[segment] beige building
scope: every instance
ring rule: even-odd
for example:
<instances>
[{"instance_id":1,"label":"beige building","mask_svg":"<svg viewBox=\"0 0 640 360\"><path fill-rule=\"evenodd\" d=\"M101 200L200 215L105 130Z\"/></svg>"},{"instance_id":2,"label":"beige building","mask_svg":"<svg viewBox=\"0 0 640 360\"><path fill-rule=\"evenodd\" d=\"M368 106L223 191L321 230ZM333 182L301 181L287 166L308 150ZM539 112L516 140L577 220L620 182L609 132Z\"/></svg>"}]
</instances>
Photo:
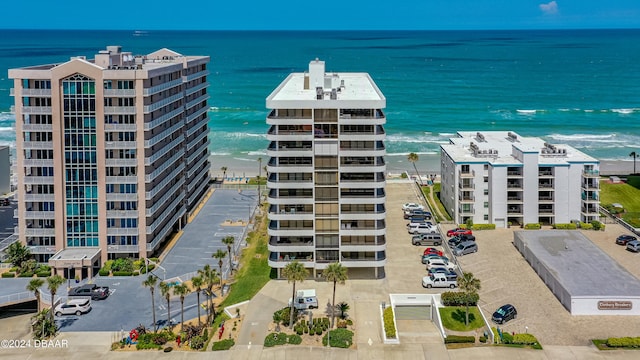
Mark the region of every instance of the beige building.
<instances>
[{"instance_id":1,"label":"beige building","mask_svg":"<svg viewBox=\"0 0 640 360\"><path fill-rule=\"evenodd\" d=\"M18 190L17 195L18 240L29 246L39 262L47 262L66 277L91 277L106 260L121 257L151 257L173 233L184 225L187 215L207 190L209 177L207 81L209 56L185 56L167 49L162 49L144 56L134 56L117 46L109 46L90 60L80 56L63 63L9 69L9 77L15 80L11 93L15 98Z\"/></svg>"}]
</instances>

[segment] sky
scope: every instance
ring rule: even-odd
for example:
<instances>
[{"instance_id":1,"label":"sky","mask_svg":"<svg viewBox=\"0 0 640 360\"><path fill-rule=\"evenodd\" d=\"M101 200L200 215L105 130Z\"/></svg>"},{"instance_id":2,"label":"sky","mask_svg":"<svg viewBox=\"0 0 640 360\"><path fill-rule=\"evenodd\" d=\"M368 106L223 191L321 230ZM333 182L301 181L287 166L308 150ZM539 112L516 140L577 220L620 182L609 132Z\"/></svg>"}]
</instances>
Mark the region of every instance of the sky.
<instances>
[{"instance_id":1,"label":"sky","mask_svg":"<svg viewBox=\"0 0 640 360\"><path fill-rule=\"evenodd\" d=\"M8 1L2 5L5 17L0 24L1 29L85 29L108 30L432 30L557 29L612 28L640 28L640 0L397 0L393 1L373 0L321 0L315 1L293 0L252 1L242 0L191 0L184 3L172 0L98 1L76 0L30 0L26 1Z\"/></svg>"}]
</instances>

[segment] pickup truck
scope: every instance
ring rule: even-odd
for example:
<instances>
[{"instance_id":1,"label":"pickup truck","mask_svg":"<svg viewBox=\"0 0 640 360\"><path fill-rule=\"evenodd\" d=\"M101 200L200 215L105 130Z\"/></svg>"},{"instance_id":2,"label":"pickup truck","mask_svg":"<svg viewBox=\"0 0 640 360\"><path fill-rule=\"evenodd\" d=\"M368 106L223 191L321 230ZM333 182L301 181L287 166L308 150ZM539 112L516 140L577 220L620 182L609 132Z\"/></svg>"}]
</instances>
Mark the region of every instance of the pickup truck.
<instances>
[{"instance_id":1,"label":"pickup truck","mask_svg":"<svg viewBox=\"0 0 640 360\"><path fill-rule=\"evenodd\" d=\"M454 288L457 286L457 280L452 280L444 274L438 273L432 273L427 276L423 277L422 284L423 287L428 288L436 287L447 288L445 287Z\"/></svg>"},{"instance_id":2,"label":"pickup truck","mask_svg":"<svg viewBox=\"0 0 640 360\"><path fill-rule=\"evenodd\" d=\"M82 296L91 297L92 300L99 300L106 299L109 295L109 288L104 286L99 286L95 284L86 284L81 286L70 289L68 293L68 297L78 296Z\"/></svg>"}]
</instances>

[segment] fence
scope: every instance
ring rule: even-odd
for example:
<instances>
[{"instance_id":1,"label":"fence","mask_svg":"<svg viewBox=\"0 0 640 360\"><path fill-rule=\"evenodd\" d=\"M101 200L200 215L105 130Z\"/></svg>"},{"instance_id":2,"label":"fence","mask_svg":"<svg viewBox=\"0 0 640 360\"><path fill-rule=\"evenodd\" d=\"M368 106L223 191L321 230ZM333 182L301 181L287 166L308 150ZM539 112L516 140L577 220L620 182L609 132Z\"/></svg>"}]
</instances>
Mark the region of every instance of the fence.
<instances>
[{"instance_id":1,"label":"fence","mask_svg":"<svg viewBox=\"0 0 640 360\"><path fill-rule=\"evenodd\" d=\"M599 211L604 214L611 219L628 230L632 232L637 235L640 235L640 231L632 226L622 219L611 213L608 210L601 206L599 206Z\"/></svg>"},{"instance_id":2,"label":"fence","mask_svg":"<svg viewBox=\"0 0 640 360\"><path fill-rule=\"evenodd\" d=\"M26 291L22 292L8 295L0 296L0 306L8 305L18 303L34 300L36 299L34 293L29 291Z\"/></svg>"}]
</instances>

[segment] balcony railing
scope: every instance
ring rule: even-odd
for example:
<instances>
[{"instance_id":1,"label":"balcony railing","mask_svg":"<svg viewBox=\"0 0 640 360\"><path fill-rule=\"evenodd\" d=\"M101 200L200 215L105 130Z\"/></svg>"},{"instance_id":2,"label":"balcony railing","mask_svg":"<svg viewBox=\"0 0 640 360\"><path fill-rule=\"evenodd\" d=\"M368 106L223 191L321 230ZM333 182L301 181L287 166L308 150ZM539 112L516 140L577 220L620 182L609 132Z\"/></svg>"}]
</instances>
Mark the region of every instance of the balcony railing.
<instances>
[{"instance_id":1,"label":"balcony railing","mask_svg":"<svg viewBox=\"0 0 640 360\"><path fill-rule=\"evenodd\" d=\"M139 245L107 245L107 250L108 252L129 253L138 253L139 251Z\"/></svg>"},{"instance_id":2,"label":"balcony railing","mask_svg":"<svg viewBox=\"0 0 640 360\"><path fill-rule=\"evenodd\" d=\"M459 170L458 173L459 177L462 178L475 177L475 170L465 171Z\"/></svg>"},{"instance_id":3,"label":"balcony railing","mask_svg":"<svg viewBox=\"0 0 640 360\"><path fill-rule=\"evenodd\" d=\"M136 114L137 110L138 109L134 106L105 106L104 109L104 114L126 114L131 115Z\"/></svg>"},{"instance_id":4,"label":"balcony railing","mask_svg":"<svg viewBox=\"0 0 640 360\"><path fill-rule=\"evenodd\" d=\"M599 170L583 170L583 176L586 177L599 177Z\"/></svg>"}]
</instances>

